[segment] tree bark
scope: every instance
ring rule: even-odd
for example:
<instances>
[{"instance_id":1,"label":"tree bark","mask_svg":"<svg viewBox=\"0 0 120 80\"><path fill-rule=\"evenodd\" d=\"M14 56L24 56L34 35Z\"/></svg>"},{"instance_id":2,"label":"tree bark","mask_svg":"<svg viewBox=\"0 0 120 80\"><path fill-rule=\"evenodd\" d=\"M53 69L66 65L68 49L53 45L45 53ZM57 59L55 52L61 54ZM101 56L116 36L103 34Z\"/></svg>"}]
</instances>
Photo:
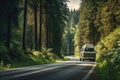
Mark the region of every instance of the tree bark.
<instances>
[{"instance_id":1,"label":"tree bark","mask_svg":"<svg viewBox=\"0 0 120 80\"><path fill-rule=\"evenodd\" d=\"M6 46L9 48L10 48L11 36L11 16L9 12L7 15L7 22L8 20L7 25L8 23L7 28L7 42Z\"/></svg>"},{"instance_id":2,"label":"tree bark","mask_svg":"<svg viewBox=\"0 0 120 80\"><path fill-rule=\"evenodd\" d=\"M42 8L44 8L42 6L43 2L44 1L40 0L40 21L39 34L39 47L41 52L41 47L42 45L41 41L42 35L42 16L43 12Z\"/></svg>"},{"instance_id":3,"label":"tree bark","mask_svg":"<svg viewBox=\"0 0 120 80\"><path fill-rule=\"evenodd\" d=\"M37 26L37 9L35 9L34 12L34 18L35 24L34 22L35 30L35 50L38 50L38 36L36 35L38 35L37 31L38 33Z\"/></svg>"},{"instance_id":4,"label":"tree bark","mask_svg":"<svg viewBox=\"0 0 120 80\"><path fill-rule=\"evenodd\" d=\"M24 5L24 22L23 29L23 33L22 46L22 50L26 50L26 31L27 19L27 0L25 0Z\"/></svg>"}]
</instances>

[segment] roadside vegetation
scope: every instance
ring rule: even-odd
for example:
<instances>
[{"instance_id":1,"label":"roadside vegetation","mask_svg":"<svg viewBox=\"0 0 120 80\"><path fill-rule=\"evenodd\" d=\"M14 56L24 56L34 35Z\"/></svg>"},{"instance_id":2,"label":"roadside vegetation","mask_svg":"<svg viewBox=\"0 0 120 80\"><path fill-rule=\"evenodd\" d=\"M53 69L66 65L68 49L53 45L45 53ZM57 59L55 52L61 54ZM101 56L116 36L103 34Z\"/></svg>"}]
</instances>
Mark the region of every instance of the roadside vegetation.
<instances>
[{"instance_id":1,"label":"roadside vegetation","mask_svg":"<svg viewBox=\"0 0 120 80\"><path fill-rule=\"evenodd\" d=\"M79 19L78 26L76 29L75 38L74 36L75 55L79 55L80 50L82 46L83 45L87 43L91 43L95 45L96 46L97 56L96 62L97 64L96 70L99 76L99 80L120 80L120 44L120 9L120 0L93 0L82 0L81 6L80 9L80 15Z\"/></svg>"},{"instance_id":2,"label":"roadside vegetation","mask_svg":"<svg viewBox=\"0 0 120 80\"><path fill-rule=\"evenodd\" d=\"M68 14L68 10L67 3L66 5L67 0L23 0L0 0L0 31L0 69L2 69L14 67L18 67L43 64L50 63L52 63L56 61L56 60L63 59L65 54L63 54L61 44L62 46L62 38L64 30L64 27L66 27L67 18Z\"/></svg>"},{"instance_id":3,"label":"roadside vegetation","mask_svg":"<svg viewBox=\"0 0 120 80\"><path fill-rule=\"evenodd\" d=\"M96 47L97 53L97 69L96 69L99 75L100 79L101 80L120 80L120 28L117 28L116 30L111 33L99 42Z\"/></svg>"},{"instance_id":4,"label":"roadside vegetation","mask_svg":"<svg viewBox=\"0 0 120 80\"><path fill-rule=\"evenodd\" d=\"M120 80L120 8L120 0L81 0L81 6L79 10L72 10L70 11L67 6L67 1L69 0L10 0L0 0L0 34L0 69L7 69L15 67L19 67L36 65L43 64L51 63L55 62L59 60L64 60L64 55L74 54L79 57L80 48L81 50L82 45L88 43L96 45L97 57L97 65L96 69L99 76L99 80Z\"/></svg>"},{"instance_id":5,"label":"roadside vegetation","mask_svg":"<svg viewBox=\"0 0 120 80\"><path fill-rule=\"evenodd\" d=\"M51 49L47 49L43 48L41 52L37 51L33 51L29 50L24 52L25 51L17 50L18 51L14 52L16 50L13 50L13 52L11 51L10 50L11 55L7 54L5 54L6 51L4 47L1 47L0 53L4 53L2 54L0 55L2 59L0 62L0 69L6 69L15 68L29 66L39 65L43 64L54 63L56 62L68 60L69 59L65 58L62 59L57 56L53 53L52 54Z\"/></svg>"}]
</instances>

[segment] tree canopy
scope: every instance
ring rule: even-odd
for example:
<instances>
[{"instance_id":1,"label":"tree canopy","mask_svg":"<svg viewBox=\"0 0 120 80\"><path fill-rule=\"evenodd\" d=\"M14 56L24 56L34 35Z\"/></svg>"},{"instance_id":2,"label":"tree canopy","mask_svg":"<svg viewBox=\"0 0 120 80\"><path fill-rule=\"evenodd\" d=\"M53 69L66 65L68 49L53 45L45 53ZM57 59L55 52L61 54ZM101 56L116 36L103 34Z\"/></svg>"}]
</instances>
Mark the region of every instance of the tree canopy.
<instances>
[{"instance_id":1,"label":"tree canopy","mask_svg":"<svg viewBox=\"0 0 120 80\"><path fill-rule=\"evenodd\" d=\"M66 5L67 0L20 0L10 0L12 1L6 0L1 0L0 3L0 31L0 47L2 47L0 51L0 55L3 55L0 57L0 61L2 60L5 62L12 62L13 58L20 56L17 51L23 51L23 53L21 52L20 54L26 54L26 51L30 50L41 51L43 47L44 48L48 49L51 48L53 53L58 56L61 57L61 53L62 37L64 29L64 28L66 25L67 17L68 13L68 9L67 4ZM12 55L12 59L11 57ZM2 50L3 49L5 50Z\"/></svg>"}]
</instances>

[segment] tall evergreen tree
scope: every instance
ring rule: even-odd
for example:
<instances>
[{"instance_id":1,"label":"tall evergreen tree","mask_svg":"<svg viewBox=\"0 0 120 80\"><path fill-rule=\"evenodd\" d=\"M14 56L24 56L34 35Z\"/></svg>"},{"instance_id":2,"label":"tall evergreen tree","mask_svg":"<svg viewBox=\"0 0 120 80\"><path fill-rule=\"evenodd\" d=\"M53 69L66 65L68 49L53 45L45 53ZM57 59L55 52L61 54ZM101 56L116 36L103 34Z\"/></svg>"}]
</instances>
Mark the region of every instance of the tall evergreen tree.
<instances>
[{"instance_id":1,"label":"tall evergreen tree","mask_svg":"<svg viewBox=\"0 0 120 80\"><path fill-rule=\"evenodd\" d=\"M5 0L1 0L0 3L1 7L0 5L1 14L0 23L1 28L3 28L3 31L6 31L2 33L5 34L2 39L5 40L2 42L6 41L6 45L9 49L10 47L10 46L12 39L12 29L14 25L18 26L17 22L18 24L18 14L19 8L18 7L19 1L17 1L11 0L12 1Z\"/></svg>"},{"instance_id":2,"label":"tall evergreen tree","mask_svg":"<svg viewBox=\"0 0 120 80\"><path fill-rule=\"evenodd\" d=\"M23 34L22 45L22 49L25 50L26 50L26 31L27 19L27 4L28 0L25 0L24 3L24 21L23 30Z\"/></svg>"},{"instance_id":3,"label":"tall evergreen tree","mask_svg":"<svg viewBox=\"0 0 120 80\"><path fill-rule=\"evenodd\" d=\"M34 25L35 29L34 27L35 31L35 50L38 50L38 17L37 19L38 15L38 11L39 5L39 0L31 0L28 2L30 6L33 10L34 14Z\"/></svg>"},{"instance_id":4,"label":"tall evergreen tree","mask_svg":"<svg viewBox=\"0 0 120 80\"><path fill-rule=\"evenodd\" d=\"M42 21L43 16L42 18L43 14L42 16L43 12L43 0L40 0L40 8L39 6L40 12L40 16L39 14L40 19L39 28L39 47L41 51L42 44L41 42L42 38L41 40L42 36L42 23L43 19Z\"/></svg>"},{"instance_id":5,"label":"tall evergreen tree","mask_svg":"<svg viewBox=\"0 0 120 80\"><path fill-rule=\"evenodd\" d=\"M48 5L45 5L46 20L46 26L45 26L47 34L46 32L46 40L47 46L45 47L52 48L53 48L53 52L57 54L58 56L62 55L60 53L61 48L59 47L61 47L61 43L62 35L65 24L64 22L66 21L66 17L67 13L66 15L68 8L67 10L66 0L58 0L54 1L55 0L51 1L48 1L44 2Z\"/></svg>"}]
</instances>

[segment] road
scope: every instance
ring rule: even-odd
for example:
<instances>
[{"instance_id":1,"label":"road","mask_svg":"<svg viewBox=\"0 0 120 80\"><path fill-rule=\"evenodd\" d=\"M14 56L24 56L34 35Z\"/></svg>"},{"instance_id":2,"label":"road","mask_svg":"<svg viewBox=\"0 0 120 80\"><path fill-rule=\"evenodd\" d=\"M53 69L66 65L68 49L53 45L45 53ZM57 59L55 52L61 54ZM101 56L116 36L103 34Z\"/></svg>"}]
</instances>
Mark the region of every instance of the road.
<instances>
[{"instance_id":1,"label":"road","mask_svg":"<svg viewBox=\"0 0 120 80\"><path fill-rule=\"evenodd\" d=\"M82 62L78 61L80 60L76 58L71 58L71 60L69 61L62 62L51 64L39 65L27 67L19 68L8 70L4 70L0 71L0 80L87 80L88 77L94 68L95 66L95 62L86 61Z\"/></svg>"}]
</instances>

